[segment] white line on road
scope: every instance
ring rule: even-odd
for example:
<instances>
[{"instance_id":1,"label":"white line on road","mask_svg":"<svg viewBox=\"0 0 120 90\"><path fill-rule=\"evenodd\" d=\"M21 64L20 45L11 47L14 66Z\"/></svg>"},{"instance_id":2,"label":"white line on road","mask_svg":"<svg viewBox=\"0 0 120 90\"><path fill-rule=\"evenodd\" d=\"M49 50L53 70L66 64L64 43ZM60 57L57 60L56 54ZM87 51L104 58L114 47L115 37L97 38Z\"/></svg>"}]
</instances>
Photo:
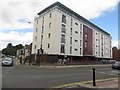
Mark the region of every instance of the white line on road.
<instances>
[{"instance_id":1,"label":"white line on road","mask_svg":"<svg viewBox=\"0 0 120 90\"><path fill-rule=\"evenodd\" d=\"M119 72L117 71L110 71L106 72L100 71L96 71L96 73L106 74L116 76L118 76ZM92 72L94 70L89 70Z\"/></svg>"}]
</instances>

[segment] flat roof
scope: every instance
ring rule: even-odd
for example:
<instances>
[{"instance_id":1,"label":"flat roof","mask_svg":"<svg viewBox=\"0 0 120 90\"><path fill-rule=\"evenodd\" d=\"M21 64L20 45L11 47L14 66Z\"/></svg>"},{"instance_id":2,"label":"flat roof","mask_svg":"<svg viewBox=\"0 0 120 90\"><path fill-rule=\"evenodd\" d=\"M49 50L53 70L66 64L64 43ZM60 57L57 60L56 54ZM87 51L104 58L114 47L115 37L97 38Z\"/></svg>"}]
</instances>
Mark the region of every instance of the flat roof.
<instances>
[{"instance_id":1,"label":"flat roof","mask_svg":"<svg viewBox=\"0 0 120 90\"><path fill-rule=\"evenodd\" d=\"M100 30L105 33L105 34L110 35L110 34L99 27L88 20L78 14L64 5L59 2L56 2L54 3L43 10L38 13L38 15L40 15L44 13L54 7L57 6L64 9L65 10L74 15L78 18L89 24L94 27L98 29L99 30Z\"/></svg>"}]
</instances>

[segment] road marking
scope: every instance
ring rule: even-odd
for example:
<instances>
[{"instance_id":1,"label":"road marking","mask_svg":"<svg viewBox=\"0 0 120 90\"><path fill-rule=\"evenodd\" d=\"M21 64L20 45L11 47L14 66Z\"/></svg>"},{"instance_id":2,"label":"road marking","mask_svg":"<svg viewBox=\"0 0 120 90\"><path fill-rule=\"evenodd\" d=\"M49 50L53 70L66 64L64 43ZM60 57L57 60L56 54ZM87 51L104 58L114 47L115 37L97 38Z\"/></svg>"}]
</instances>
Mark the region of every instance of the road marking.
<instances>
[{"instance_id":1,"label":"road marking","mask_svg":"<svg viewBox=\"0 0 120 90\"><path fill-rule=\"evenodd\" d=\"M69 87L78 86L78 85L82 87L83 85L83 87L96 88L98 86L93 86L88 84L88 83L92 83L94 81L90 80L89 81L77 82L68 84L60 85L52 87L50 88L62 88ZM115 80L119 78L109 78L107 79L100 79L96 80L96 83L104 81Z\"/></svg>"},{"instance_id":2,"label":"road marking","mask_svg":"<svg viewBox=\"0 0 120 90\"><path fill-rule=\"evenodd\" d=\"M113 70L115 71L107 71L109 72L98 71L97 69L96 73L106 74L116 76L118 76L119 72L120 71ZM89 70L92 72L93 72L93 70Z\"/></svg>"},{"instance_id":3,"label":"road marking","mask_svg":"<svg viewBox=\"0 0 120 90\"><path fill-rule=\"evenodd\" d=\"M105 72L97 71L97 73L108 74L109 75L118 76L118 73L110 72Z\"/></svg>"}]
</instances>

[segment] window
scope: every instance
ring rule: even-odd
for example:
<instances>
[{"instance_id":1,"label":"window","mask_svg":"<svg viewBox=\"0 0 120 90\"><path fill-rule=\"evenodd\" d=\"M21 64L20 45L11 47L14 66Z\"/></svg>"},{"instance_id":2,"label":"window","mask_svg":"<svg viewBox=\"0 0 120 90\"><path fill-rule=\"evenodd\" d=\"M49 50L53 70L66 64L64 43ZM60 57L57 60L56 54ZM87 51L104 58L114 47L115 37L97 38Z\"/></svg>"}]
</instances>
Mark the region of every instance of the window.
<instances>
[{"instance_id":1,"label":"window","mask_svg":"<svg viewBox=\"0 0 120 90\"><path fill-rule=\"evenodd\" d=\"M66 16L64 15L62 15L62 23L65 23L66 25Z\"/></svg>"},{"instance_id":2,"label":"window","mask_svg":"<svg viewBox=\"0 0 120 90\"><path fill-rule=\"evenodd\" d=\"M80 49L80 56L81 54L81 47Z\"/></svg>"},{"instance_id":3,"label":"window","mask_svg":"<svg viewBox=\"0 0 120 90\"><path fill-rule=\"evenodd\" d=\"M82 38L82 32L80 32L80 38Z\"/></svg>"},{"instance_id":4,"label":"window","mask_svg":"<svg viewBox=\"0 0 120 90\"><path fill-rule=\"evenodd\" d=\"M88 35L86 33L85 35L85 40L87 40L88 39Z\"/></svg>"},{"instance_id":5,"label":"window","mask_svg":"<svg viewBox=\"0 0 120 90\"><path fill-rule=\"evenodd\" d=\"M71 27L73 23L73 19L71 19Z\"/></svg>"},{"instance_id":6,"label":"window","mask_svg":"<svg viewBox=\"0 0 120 90\"><path fill-rule=\"evenodd\" d=\"M49 28L51 28L51 23L49 23Z\"/></svg>"},{"instance_id":7,"label":"window","mask_svg":"<svg viewBox=\"0 0 120 90\"><path fill-rule=\"evenodd\" d=\"M35 37L35 41L37 41L37 37Z\"/></svg>"},{"instance_id":8,"label":"window","mask_svg":"<svg viewBox=\"0 0 120 90\"><path fill-rule=\"evenodd\" d=\"M48 48L50 48L50 43L48 43Z\"/></svg>"},{"instance_id":9,"label":"window","mask_svg":"<svg viewBox=\"0 0 120 90\"><path fill-rule=\"evenodd\" d=\"M37 54L40 54L40 49L37 49Z\"/></svg>"},{"instance_id":10,"label":"window","mask_svg":"<svg viewBox=\"0 0 120 90\"><path fill-rule=\"evenodd\" d=\"M42 43L41 46L40 48L42 48Z\"/></svg>"},{"instance_id":11,"label":"window","mask_svg":"<svg viewBox=\"0 0 120 90\"><path fill-rule=\"evenodd\" d=\"M88 28L85 24L84 26L84 30L88 30Z\"/></svg>"},{"instance_id":12,"label":"window","mask_svg":"<svg viewBox=\"0 0 120 90\"><path fill-rule=\"evenodd\" d=\"M100 45L100 39L98 39L99 43Z\"/></svg>"},{"instance_id":13,"label":"window","mask_svg":"<svg viewBox=\"0 0 120 90\"><path fill-rule=\"evenodd\" d=\"M85 48L87 48L88 44L86 40L85 43Z\"/></svg>"},{"instance_id":14,"label":"window","mask_svg":"<svg viewBox=\"0 0 120 90\"><path fill-rule=\"evenodd\" d=\"M79 50L75 48L75 51Z\"/></svg>"},{"instance_id":15,"label":"window","mask_svg":"<svg viewBox=\"0 0 120 90\"><path fill-rule=\"evenodd\" d=\"M48 38L50 38L50 32L48 35Z\"/></svg>"},{"instance_id":16,"label":"window","mask_svg":"<svg viewBox=\"0 0 120 90\"><path fill-rule=\"evenodd\" d=\"M101 54L103 58L103 51Z\"/></svg>"},{"instance_id":17,"label":"window","mask_svg":"<svg viewBox=\"0 0 120 90\"><path fill-rule=\"evenodd\" d=\"M78 40L75 40L75 42L78 42Z\"/></svg>"},{"instance_id":18,"label":"window","mask_svg":"<svg viewBox=\"0 0 120 90\"><path fill-rule=\"evenodd\" d=\"M72 46L70 46L70 54L72 54Z\"/></svg>"},{"instance_id":19,"label":"window","mask_svg":"<svg viewBox=\"0 0 120 90\"><path fill-rule=\"evenodd\" d=\"M36 27L36 31L37 33L37 29Z\"/></svg>"},{"instance_id":20,"label":"window","mask_svg":"<svg viewBox=\"0 0 120 90\"><path fill-rule=\"evenodd\" d=\"M43 35L41 35L41 44L43 40Z\"/></svg>"},{"instance_id":21,"label":"window","mask_svg":"<svg viewBox=\"0 0 120 90\"><path fill-rule=\"evenodd\" d=\"M65 35L62 34L61 37L61 43L65 43Z\"/></svg>"},{"instance_id":22,"label":"window","mask_svg":"<svg viewBox=\"0 0 120 90\"><path fill-rule=\"evenodd\" d=\"M42 26L44 23L44 18L43 16Z\"/></svg>"},{"instance_id":23,"label":"window","mask_svg":"<svg viewBox=\"0 0 120 90\"><path fill-rule=\"evenodd\" d=\"M35 44L34 49L36 49L36 45Z\"/></svg>"},{"instance_id":24,"label":"window","mask_svg":"<svg viewBox=\"0 0 120 90\"><path fill-rule=\"evenodd\" d=\"M103 39L103 35L101 35L101 39Z\"/></svg>"},{"instance_id":25,"label":"window","mask_svg":"<svg viewBox=\"0 0 120 90\"><path fill-rule=\"evenodd\" d=\"M72 35L72 28L70 28L70 35Z\"/></svg>"},{"instance_id":26,"label":"window","mask_svg":"<svg viewBox=\"0 0 120 90\"><path fill-rule=\"evenodd\" d=\"M82 41L80 39L80 46L82 46Z\"/></svg>"},{"instance_id":27,"label":"window","mask_svg":"<svg viewBox=\"0 0 120 90\"><path fill-rule=\"evenodd\" d=\"M80 30L82 30L82 24L80 24Z\"/></svg>"},{"instance_id":28,"label":"window","mask_svg":"<svg viewBox=\"0 0 120 90\"><path fill-rule=\"evenodd\" d=\"M78 34L78 31L75 31L76 34Z\"/></svg>"},{"instance_id":29,"label":"window","mask_svg":"<svg viewBox=\"0 0 120 90\"><path fill-rule=\"evenodd\" d=\"M103 51L103 47L101 50Z\"/></svg>"},{"instance_id":30,"label":"window","mask_svg":"<svg viewBox=\"0 0 120 90\"><path fill-rule=\"evenodd\" d=\"M74 23L77 25L78 25L78 23Z\"/></svg>"},{"instance_id":31,"label":"window","mask_svg":"<svg viewBox=\"0 0 120 90\"><path fill-rule=\"evenodd\" d=\"M51 18L52 16L51 12L49 17Z\"/></svg>"},{"instance_id":32,"label":"window","mask_svg":"<svg viewBox=\"0 0 120 90\"><path fill-rule=\"evenodd\" d=\"M42 35L44 31L44 26L42 26Z\"/></svg>"},{"instance_id":33,"label":"window","mask_svg":"<svg viewBox=\"0 0 120 90\"><path fill-rule=\"evenodd\" d=\"M70 37L70 43L72 46L72 37Z\"/></svg>"},{"instance_id":34,"label":"window","mask_svg":"<svg viewBox=\"0 0 120 90\"><path fill-rule=\"evenodd\" d=\"M61 44L61 53L65 53L65 45Z\"/></svg>"},{"instance_id":35,"label":"window","mask_svg":"<svg viewBox=\"0 0 120 90\"><path fill-rule=\"evenodd\" d=\"M37 23L38 25L38 21L37 19Z\"/></svg>"},{"instance_id":36,"label":"window","mask_svg":"<svg viewBox=\"0 0 120 90\"><path fill-rule=\"evenodd\" d=\"M65 33L66 33L66 26L62 24L62 31L60 32Z\"/></svg>"}]
</instances>

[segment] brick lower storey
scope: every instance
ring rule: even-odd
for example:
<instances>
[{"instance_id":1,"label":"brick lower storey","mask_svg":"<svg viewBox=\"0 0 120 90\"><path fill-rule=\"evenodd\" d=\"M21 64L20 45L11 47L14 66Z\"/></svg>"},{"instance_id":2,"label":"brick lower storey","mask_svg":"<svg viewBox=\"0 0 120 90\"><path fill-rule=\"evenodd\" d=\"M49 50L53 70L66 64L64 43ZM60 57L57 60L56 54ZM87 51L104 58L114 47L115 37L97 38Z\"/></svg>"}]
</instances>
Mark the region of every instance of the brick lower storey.
<instances>
[{"instance_id":1,"label":"brick lower storey","mask_svg":"<svg viewBox=\"0 0 120 90\"><path fill-rule=\"evenodd\" d=\"M42 55L32 54L31 57L32 61L36 60L37 61L48 63L57 63L60 59L62 62L65 58L68 65L69 64L99 64L102 59L104 59L109 60L110 58L105 59L107 58L97 58L93 56L71 56L57 55L50 55L46 54Z\"/></svg>"}]
</instances>

